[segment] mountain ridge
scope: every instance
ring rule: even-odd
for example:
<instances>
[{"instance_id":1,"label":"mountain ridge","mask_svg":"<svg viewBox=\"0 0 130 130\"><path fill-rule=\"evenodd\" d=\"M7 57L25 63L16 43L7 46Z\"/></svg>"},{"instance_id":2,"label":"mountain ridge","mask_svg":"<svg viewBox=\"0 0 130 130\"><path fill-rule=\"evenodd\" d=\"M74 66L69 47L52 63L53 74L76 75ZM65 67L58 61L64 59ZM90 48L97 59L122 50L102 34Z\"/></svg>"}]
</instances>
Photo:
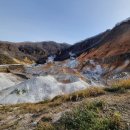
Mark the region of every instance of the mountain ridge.
<instances>
[{"instance_id":1,"label":"mountain ridge","mask_svg":"<svg viewBox=\"0 0 130 130\"><path fill-rule=\"evenodd\" d=\"M47 58L52 55L56 55L55 59L53 60L58 61L62 61L67 59L70 58L70 53L72 53L76 55L74 56L79 58L77 59L81 59L81 61L88 59L101 58L103 58L130 52L130 48L129 44L130 40L130 20L129 18L115 25L114 27L94 36L81 41L76 43L72 45L65 43L59 43L51 41L39 42L20 42L16 43L5 41L0 41L0 54L6 55L3 57L9 57L9 59L12 59L12 63L16 63L20 61L23 61L26 65L26 62L31 63L35 63L42 64L46 63ZM4 61L4 63L8 63L8 61Z\"/></svg>"},{"instance_id":2,"label":"mountain ridge","mask_svg":"<svg viewBox=\"0 0 130 130\"><path fill-rule=\"evenodd\" d=\"M0 54L4 55L13 61L13 59L16 59L20 61L24 61L25 62L26 65L26 61L23 60L26 59L24 58L29 59L27 60L31 62L29 63L37 62L38 59L42 58L46 60L48 56L53 55L59 52L63 49L68 47L70 45L66 43L57 43L52 41L44 42L22 42L16 43L5 41L0 41ZM10 63L11 65L11 62L6 61L3 63ZM13 64L15 62L14 60ZM0 63L1 65L2 63L2 62Z\"/></svg>"}]
</instances>

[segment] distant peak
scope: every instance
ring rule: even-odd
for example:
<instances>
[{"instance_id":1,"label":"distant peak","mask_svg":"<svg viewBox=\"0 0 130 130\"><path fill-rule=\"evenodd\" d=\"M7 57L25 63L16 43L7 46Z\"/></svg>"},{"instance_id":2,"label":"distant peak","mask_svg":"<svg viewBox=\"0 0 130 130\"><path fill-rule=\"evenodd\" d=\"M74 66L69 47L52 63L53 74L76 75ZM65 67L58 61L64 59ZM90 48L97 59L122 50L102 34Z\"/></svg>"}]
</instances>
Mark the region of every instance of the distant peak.
<instances>
[{"instance_id":1,"label":"distant peak","mask_svg":"<svg viewBox=\"0 0 130 130\"><path fill-rule=\"evenodd\" d=\"M126 19L122 21L117 23L115 26L119 26L124 23L126 23L130 21L130 17L126 18Z\"/></svg>"}]
</instances>

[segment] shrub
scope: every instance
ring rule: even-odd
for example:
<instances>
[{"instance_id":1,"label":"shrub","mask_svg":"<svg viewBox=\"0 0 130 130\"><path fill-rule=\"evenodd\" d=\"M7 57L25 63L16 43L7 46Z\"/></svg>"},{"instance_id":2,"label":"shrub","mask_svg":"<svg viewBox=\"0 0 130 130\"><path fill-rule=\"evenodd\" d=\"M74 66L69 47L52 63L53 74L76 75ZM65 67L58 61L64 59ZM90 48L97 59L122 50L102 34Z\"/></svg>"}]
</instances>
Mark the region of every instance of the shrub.
<instances>
[{"instance_id":1,"label":"shrub","mask_svg":"<svg viewBox=\"0 0 130 130\"><path fill-rule=\"evenodd\" d=\"M61 121L60 119L59 124L61 124L60 128L62 128L62 130L122 130L120 129L120 125L121 117L117 113L110 117L103 116L103 114L101 112L102 108L104 104L103 102L95 102L88 104L84 104L74 109L70 112L65 113L61 118Z\"/></svg>"}]
</instances>

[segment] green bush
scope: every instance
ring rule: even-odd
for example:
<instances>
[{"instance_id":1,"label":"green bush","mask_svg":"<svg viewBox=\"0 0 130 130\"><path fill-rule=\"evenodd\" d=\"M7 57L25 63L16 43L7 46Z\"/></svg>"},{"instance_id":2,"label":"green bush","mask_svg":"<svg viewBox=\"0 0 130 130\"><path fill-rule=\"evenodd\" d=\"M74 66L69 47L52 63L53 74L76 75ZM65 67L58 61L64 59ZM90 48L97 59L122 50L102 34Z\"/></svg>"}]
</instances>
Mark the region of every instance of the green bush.
<instances>
[{"instance_id":1,"label":"green bush","mask_svg":"<svg viewBox=\"0 0 130 130\"><path fill-rule=\"evenodd\" d=\"M62 128L61 130L121 130L120 127L120 119L121 119L119 115L114 115L110 117L107 117L102 114L102 111L104 103L104 102L99 101L101 102L95 102L88 104L89 105L84 104L76 108L70 112L65 113L61 118L60 122L58 123L62 125L61 129Z\"/></svg>"}]
</instances>

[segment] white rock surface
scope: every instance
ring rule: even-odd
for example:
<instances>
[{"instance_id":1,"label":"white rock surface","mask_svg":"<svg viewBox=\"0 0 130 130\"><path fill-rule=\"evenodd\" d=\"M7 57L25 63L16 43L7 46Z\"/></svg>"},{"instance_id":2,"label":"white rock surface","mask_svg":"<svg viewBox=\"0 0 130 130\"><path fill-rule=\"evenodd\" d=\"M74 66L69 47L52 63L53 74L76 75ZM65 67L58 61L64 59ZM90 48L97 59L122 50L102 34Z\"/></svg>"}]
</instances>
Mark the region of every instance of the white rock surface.
<instances>
[{"instance_id":1,"label":"white rock surface","mask_svg":"<svg viewBox=\"0 0 130 130\"><path fill-rule=\"evenodd\" d=\"M21 81L23 80L18 77L10 73L0 73L0 90L13 86L21 82L23 82Z\"/></svg>"},{"instance_id":2,"label":"white rock surface","mask_svg":"<svg viewBox=\"0 0 130 130\"><path fill-rule=\"evenodd\" d=\"M79 90L84 89L89 86L87 83L81 80L71 83L66 84L60 83L52 76L38 76L26 81L12 87L5 89L1 91L0 92L0 104L14 104L19 103L32 102L32 103L45 100L47 99L51 99L56 96L58 95L71 93Z\"/></svg>"},{"instance_id":3,"label":"white rock surface","mask_svg":"<svg viewBox=\"0 0 130 130\"><path fill-rule=\"evenodd\" d=\"M46 62L49 63L53 63L56 56L54 54L53 56L49 56Z\"/></svg>"},{"instance_id":4,"label":"white rock surface","mask_svg":"<svg viewBox=\"0 0 130 130\"><path fill-rule=\"evenodd\" d=\"M90 60L90 64L96 67L90 68L92 67L87 67L84 71L83 69L83 74L88 78L92 80L92 79L95 80L100 80L101 75L104 73L104 68L102 68L100 64L96 64L93 60Z\"/></svg>"},{"instance_id":5,"label":"white rock surface","mask_svg":"<svg viewBox=\"0 0 130 130\"><path fill-rule=\"evenodd\" d=\"M71 68L76 68L78 66L79 62L75 59L70 59L66 61L68 62L63 66Z\"/></svg>"}]
</instances>

